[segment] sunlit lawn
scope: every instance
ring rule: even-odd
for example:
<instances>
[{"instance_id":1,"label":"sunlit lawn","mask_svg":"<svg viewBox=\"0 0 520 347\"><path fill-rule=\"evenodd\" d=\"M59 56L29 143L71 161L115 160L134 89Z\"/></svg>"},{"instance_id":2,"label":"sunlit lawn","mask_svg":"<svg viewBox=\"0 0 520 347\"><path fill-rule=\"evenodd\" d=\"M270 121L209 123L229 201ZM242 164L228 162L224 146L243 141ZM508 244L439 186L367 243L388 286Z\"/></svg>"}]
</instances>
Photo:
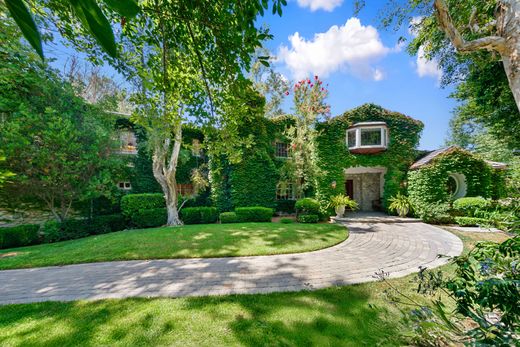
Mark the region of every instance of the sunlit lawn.
<instances>
[{"instance_id":1,"label":"sunlit lawn","mask_svg":"<svg viewBox=\"0 0 520 347\"><path fill-rule=\"evenodd\" d=\"M257 223L240 223L238 224L217 224L193 225L124 231L56 243L19 248L0 250L0 269L7 269L119 260L174 258L238 256L292 253L316 250L334 245L346 239L348 230L344 227L333 224L305 224Z\"/></svg>"},{"instance_id":2,"label":"sunlit lawn","mask_svg":"<svg viewBox=\"0 0 520 347\"><path fill-rule=\"evenodd\" d=\"M381 281L358 285L292 293L281 293L258 295L236 295L193 298L100 300L93 302L81 301L66 303L53 302L4 306L0 308L0 346L155 346L160 345L179 346L377 346L403 345L399 311L387 301L382 292L389 286ZM501 241L507 237L503 234L456 233L465 243L466 251L481 239ZM390 280L391 284L409 296L419 298L415 292L416 286L412 276ZM453 269L449 265L442 268L449 274Z\"/></svg>"}]
</instances>

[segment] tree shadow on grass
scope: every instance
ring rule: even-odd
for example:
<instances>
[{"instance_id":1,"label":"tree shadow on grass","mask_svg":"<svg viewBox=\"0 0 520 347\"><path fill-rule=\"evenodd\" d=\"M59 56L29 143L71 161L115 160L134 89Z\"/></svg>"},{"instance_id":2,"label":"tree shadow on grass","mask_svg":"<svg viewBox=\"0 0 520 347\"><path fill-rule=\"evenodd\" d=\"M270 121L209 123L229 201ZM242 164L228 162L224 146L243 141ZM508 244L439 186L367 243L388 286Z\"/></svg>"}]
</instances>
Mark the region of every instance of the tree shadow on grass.
<instances>
[{"instance_id":1,"label":"tree shadow on grass","mask_svg":"<svg viewBox=\"0 0 520 347\"><path fill-rule=\"evenodd\" d=\"M351 286L312 291L255 295L238 295L172 299L136 299L62 303L52 302L37 304L4 306L0 308L0 345L47 346L122 345L126 346L151 345L201 345L210 346L231 345L254 346L351 346L400 345L397 322L391 318L385 308L374 308L369 305L371 297L364 286Z\"/></svg>"}]
</instances>

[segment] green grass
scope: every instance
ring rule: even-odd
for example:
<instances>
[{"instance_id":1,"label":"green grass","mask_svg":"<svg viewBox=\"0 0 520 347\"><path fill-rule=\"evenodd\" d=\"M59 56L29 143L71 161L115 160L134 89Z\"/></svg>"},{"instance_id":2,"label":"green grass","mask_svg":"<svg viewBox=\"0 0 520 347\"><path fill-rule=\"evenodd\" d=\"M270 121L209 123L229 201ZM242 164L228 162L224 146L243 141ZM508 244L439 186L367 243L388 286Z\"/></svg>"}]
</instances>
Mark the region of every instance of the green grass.
<instances>
[{"instance_id":1,"label":"green grass","mask_svg":"<svg viewBox=\"0 0 520 347\"><path fill-rule=\"evenodd\" d=\"M174 258L242 256L292 253L316 250L334 245L346 239L347 233L346 228L333 224L291 224L269 223L241 223L237 224L223 224L191 225L179 227L169 227L124 231L56 243L2 250L0 252L0 269L28 268L44 266L119 260Z\"/></svg>"},{"instance_id":2,"label":"green grass","mask_svg":"<svg viewBox=\"0 0 520 347\"><path fill-rule=\"evenodd\" d=\"M190 298L181 298L101 300L92 302L80 301L66 303L54 302L0 306L0 346L208 346L398 346L408 344L403 338L399 311L387 301L382 292L389 287L386 283L374 282L357 285L332 288L314 291L257 295L238 295ZM463 239L466 252L479 240L503 241L507 236L499 234L463 233L453 232ZM422 300L415 291L414 275L388 281L407 295ZM454 269L450 264L442 268L448 276Z\"/></svg>"}]
</instances>

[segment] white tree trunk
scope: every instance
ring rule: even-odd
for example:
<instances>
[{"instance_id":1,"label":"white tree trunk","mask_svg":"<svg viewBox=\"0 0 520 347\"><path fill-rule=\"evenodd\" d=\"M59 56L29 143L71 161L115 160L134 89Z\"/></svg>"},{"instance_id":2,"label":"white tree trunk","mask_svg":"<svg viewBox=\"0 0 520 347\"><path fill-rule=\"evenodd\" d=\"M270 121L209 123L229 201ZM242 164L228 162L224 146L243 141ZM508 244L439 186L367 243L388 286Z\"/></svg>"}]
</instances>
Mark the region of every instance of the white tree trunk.
<instances>
[{"instance_id":1,"label":"white tree trunk","mask_svg":"<svg viewBox=\"0 0 520 347\"><path fill-rule=\"evenodd\" d=\"M171 148L171 140L169 136L155 146L152 161L154 176L161 187L163 191L165 199L167 212L167 221L166 225L171 226L175 226L183 224L179 217L178 204L178 198L176 178L176 173L178 158L182 142L182 128L180 123L174 128L174 137L173 148Z\"/></svg>"},{"instance_id":2,"label":"white tree trunk","mask_svg":"<svg viewBox=\"0 0 520 347\"><path fill-rule=\"evenodd\" d=\"M499 0L498 3L496 18L497 35L484 37L469 41L465 41L460 33L453 23L447 5L444 0L435 0L434 5L439 24L459 53L466 53L484 49L497 52L500 54L513 96L520 112L520 0Z\"/></svg>"}]
</instances>

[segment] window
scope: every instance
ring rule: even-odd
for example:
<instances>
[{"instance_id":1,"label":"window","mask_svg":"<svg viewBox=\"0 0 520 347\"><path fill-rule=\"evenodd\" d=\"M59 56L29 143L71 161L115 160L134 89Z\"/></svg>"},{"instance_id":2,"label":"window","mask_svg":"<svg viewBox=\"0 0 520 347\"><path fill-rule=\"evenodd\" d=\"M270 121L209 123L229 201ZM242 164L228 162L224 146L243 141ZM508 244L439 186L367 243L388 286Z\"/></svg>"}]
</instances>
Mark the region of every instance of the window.
<instances>
[{"instance_id":1,"label":"window","mask_svg":"<svg viewBox=\"0 0 520 347\"><path fill-rule=\"evenodd\" d=\"M454 199L460 198L466 196L467 191L467 187L465 175L458 173L451 173L448 177L446 184L446 190L450 196Z\"/></svg>"},{"instance_id":2,"label":"window","mask_svg":"<svg viewBox=\"0 0 520 347\"><path fill-rule=\"evenodd\" d=\"M121 153L130 154L136 154L137 152L137 140L135 135L134 132L128 130L124 130L120 132L120 137L119 135L121 145L120 146L120 151Z\"/></svg>"},{"instance_id":3,"label":"window","mask_svg":"<svg viewBox=\"0 0 520 347\"><path fill-rule=\"evenodd\" d=\"M386 124L383 122L367 122L363 123L356 123L347 130L347 145L351 152L366 153L375 153L386 149L388 144L388 132Z\"/></svg>"},{"instance_id":4,"label":"window","mask_svg":"<svg viewBox=\"0 0 520 347\"><path fill-rule=\"evenodd\" d=\"M295 185L296 184L284 182L280 182L277 186L276 193L276 200L297 200Z\"/></svg>"},{"instance_id":5,"label":"window","mask_svg":"<svg viewBox=\"0 0 520 347\"><path fill-rule=\"evenodd\" d=\"M201 144L199 140L197 139L193 139L192 142L192 155L196 157L200 157L201 155Z\"/></svg>"},{"instance_id":6,"label":"window","mask_svg":"<svg viewBox=\"0 0 520 347\"><path fill-rule=\"evenodd\" d=\"M119 189L126 190L131 190L132 188L131 183L127 181L123 181L125 182L119 182L118 185Z\"/></svg>"},{"instance_id":7,"label":"window","mask_svg":"<svg viewBox=\"0 0 520 347\"><path fill-rule=\"evenodd\" d=\"M275 156L279 158L288 158L289 156L289 144L281 142L276 142L275 145Z\"/></svg>"}]
</instances>

